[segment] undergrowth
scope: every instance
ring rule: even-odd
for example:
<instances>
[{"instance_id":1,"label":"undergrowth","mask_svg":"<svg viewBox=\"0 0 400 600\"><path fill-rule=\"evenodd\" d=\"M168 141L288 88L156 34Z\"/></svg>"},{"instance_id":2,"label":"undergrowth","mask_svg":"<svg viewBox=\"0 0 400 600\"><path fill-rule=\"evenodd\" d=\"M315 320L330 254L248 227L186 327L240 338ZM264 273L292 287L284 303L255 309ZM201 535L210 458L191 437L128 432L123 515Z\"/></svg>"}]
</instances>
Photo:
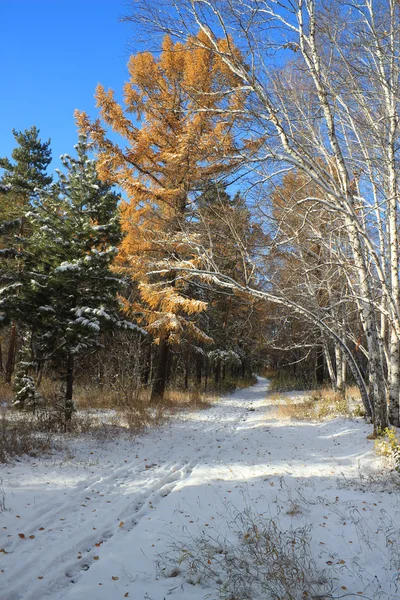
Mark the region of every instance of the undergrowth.
<instances>
[{"instance_id":1,"label":"undergrowth","mask_svg":"<svg viewBox=\"0 0 400 600\"><path fill-rule=\"evenodd\" d=\"M209 585L217 590L218 597L224 600L253 600L257 598L265 598L269 600L296 600L300 598L319 599L331 598L332 583L325 571L317 568L310 549L311 536L309 527L292 528L283 531L277 520L254 513L249 507L243 511L236 513L230 525L229 537L216 533L203 532L199 537L173 544L169 555L162 558L159 565L162 574L167 577L182 575L189 584Z\"/></svg>"},{"instance_id":2,"label":"undergrowth","mask_svg":"<svg viewBox=\"0 0 400 600\"><path fill-rule=\"evenodd\" d=\"M159 426L175 412L181 410L199 410L208 408L217 401L220 393L231 391L237 387L247 387L255 383L256 378L252 377L242 380L226 379L219 392L210 387L207 391L193 385L189 389L167 388L164 398L155 404L150 402L150 388L139 384L133 377L121 377L102 385L79 383L75 386L74 400L76 408L71 420L66 423L62 405L58 406L57 397L58 386L52 379L44 377L40 387L41 403L35 407L34 412L12 409L13 394L11 385L2 383L0 389L0 463L5 463L21 455L41 456L49 453L55 445L55 440L65 433L70 435L89 434L97 434L105 437L127 431L135 434L152 427Z\"/></svg>"},{"instance_id":3,"label":"undergrowth","mask_svg":"<svg viewBox=\"0 0 400 600\"><path fill-rule=\"evenodd\" d=\"M269 390L272 392L278 392L297 391L312 390L315 386L315 381L311 379L305 379L304 377L294 376L287 373L277 372L271 377Z\"/></svg>"},{"instance_id":4,"label":"undergrowth","mask_svg":"<svg viewBox=\"0 0 400 600\"><path fill-rule=\"evenodd\" d=\"M314 392L308 396L299 398L288 397L277 395L274 396L277 414L280 418L286 418L300 420L314 420L321 421L328 418L334 418L338 416L351 417L353 414L348 398L329 390L322 390Z\"/></svg>"},{"instance_id":5,"label":"undergrowth","mask_svg":"<svg viewBox=\"0 0 400 600\"><path fill-rule=\"evenodd\" d=\"M378 454L385 457L389 458L393 464L395 470L400 473L400 441L394 428L385 428L379 435L375 442L375 449Z\"/></svg>"}]
</instances>

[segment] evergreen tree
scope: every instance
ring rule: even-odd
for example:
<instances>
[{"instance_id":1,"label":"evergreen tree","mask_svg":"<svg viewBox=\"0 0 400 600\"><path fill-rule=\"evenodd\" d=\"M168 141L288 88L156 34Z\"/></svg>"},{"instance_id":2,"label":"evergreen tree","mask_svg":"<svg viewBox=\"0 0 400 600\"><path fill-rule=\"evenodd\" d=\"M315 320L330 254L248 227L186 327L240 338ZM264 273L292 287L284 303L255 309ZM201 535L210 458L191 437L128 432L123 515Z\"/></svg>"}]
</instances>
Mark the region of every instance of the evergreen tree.
<instances>
[{"instance_id":1,"label":"evergreen tree","mask_svg":"<svg viewBox=\"0 0 400 600\"><path fill-rule=\"evenodd\" d=\"M2 185L11 185L13 192L20 200L22 205L26 205L32 196L36 194L36 189L43 189L52 183L52 178L46 171L51 162L51 158L50 139L46 142L42 142L39 137L40 130L34 126L20 133L13 128L13 134L18 145L12 152L13 163L7 158L0 158L0 169L4 170L2 181Z\"/></svg>"},{"instance_id":2,"label":"evergreen tree","mask_svg":"<svg viewBox=\"0 0 400 600\"><path fill-rule=\"evenodd\" d=\"M4 170L0 182L0 259L1 263L0 276L0 324L6 325L12 319L9 335L9 341L5 372L6 381L10 383L13 370L17 337L18 314L16 312L18 305L18 296L24 269L24 248L25 240L30 234L24 215L33 201L37 197L39 189L45 189L52 183L52 177L45 172L51 161L50 140L42 142L39 137L39 130L34 126L22 132L13 130L13 134L18 145L12 152L12 161L7 158L0 158L0 169Z\"/></svg>"},{"instance_id":3,"label":"evergreen tree","mask_svg":"<svg viewBox=\"0 0 400 600\"><path fill-rule=\"evenodd\" d=\"M35 361L39 364L47 362L62 376L61 408L65 422L71 419L73 409L73 386L75 363L88 351L99 344L101 332L106 328L118 326L135 326L119 320L119 305L117 294L121 286L121 278L112 272L111 265L118 251L116 246L121 240L121 231L117 211L119 196L113 192L109 184L99 181L94 160L89 159L87 141L82 135L76 147L77 159L64 154L62 161L65 168L65 173L59 172L59 179L47 192L42 193L30 212L26 215L33 228L28 250L29 267L20 296L19 309L24 315L25 324L32 330Z\"/></svg>"}]
</instances>

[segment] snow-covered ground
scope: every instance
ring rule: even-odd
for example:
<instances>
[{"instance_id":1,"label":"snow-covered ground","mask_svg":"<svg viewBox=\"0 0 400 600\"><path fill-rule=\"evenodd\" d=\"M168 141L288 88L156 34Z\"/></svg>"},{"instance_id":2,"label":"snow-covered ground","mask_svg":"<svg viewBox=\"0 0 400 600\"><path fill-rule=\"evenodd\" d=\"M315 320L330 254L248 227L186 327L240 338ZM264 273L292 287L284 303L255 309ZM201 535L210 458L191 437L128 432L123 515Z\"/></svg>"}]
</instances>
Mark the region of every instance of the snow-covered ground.
<instances>
[{"instance_id":1,"label":"snow-covered ground","mask_svg":"<svg viewBox=\"0 0 400 600\"><path fill-rule=\"evenodd\" d=\"M244 509L265 521L270 518L284 532L307 526L311 540L311 550L319 567L332 576L332 597L400 598L397 587L400 563L400 515L399 490L383 476L373 452L373 442L366 439L372 429L361 420L348 421L341 419L319 423L281 421L274 415L274 406L266 402L267 380L261 378L256 385L225 398L208 410L178 414L162 426L134 439L124 437L102 441L87 437L70 443L69 451L44 459L25 458L11 466L1 466L0 506L5 502L5 509L0 512L0 600L115 600L127 597L137 600L191 599L218 598L217 585L194 581L185 573L184 548L195 547L197 539L235 542L236 514Z\"/></svg>"}]
</instances>

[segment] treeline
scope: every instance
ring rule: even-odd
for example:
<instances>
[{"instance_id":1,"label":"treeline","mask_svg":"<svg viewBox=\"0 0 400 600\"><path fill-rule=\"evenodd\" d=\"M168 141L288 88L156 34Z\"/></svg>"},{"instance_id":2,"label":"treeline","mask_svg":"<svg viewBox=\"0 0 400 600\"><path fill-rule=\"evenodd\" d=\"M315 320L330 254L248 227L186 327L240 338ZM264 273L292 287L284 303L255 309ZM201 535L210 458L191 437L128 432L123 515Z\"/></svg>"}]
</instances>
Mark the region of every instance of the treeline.
<instances>
[{"instance_id":1,"label":"treeline","mask_svg":"<svg viewBox=\"0 0 400 600\"><path fill-rule=\"evenodd\" d=\"M400 6L393 0L336 7L322 1L245 4L242 0L202 2L159 0L160 10L154 11L149 3L136 0L125 19L164 36L160 52L139 51L130 58L122 102L100 84L96 91L98 118L76 111L82 156L76 160L66 157L65 172L54 182L35 180L31 166L18 168L18 155L2 164L2 311L6 334L3 361L6 379L10 379L17 338L23 334L28 377L18 368L18 380L27 393L45 367L61 373L66 383L79 366L98 361L97 347L112 348L117 336L131 335L137 341L142 385L148 386L151 403L162 397L169 381L202 386L251 371L257 361L302 380L307 387L328 382L343 395L348 381L358 386L365 412L377 431L400 424L399 165L400 116L399 112ZM43 151L36 172L47 178L45 165L47 148L32 131L27 133ZM70 406L71 385L65 383L64 406ZM97 370L100 381L108 359Z\"/></svg>"},{"instance_id":2,"label":"treeline","mask_svg":"<svg viewBox=\"0 0 400 600\"><path fill-rule=\"evenodd\" d=\"M1 266L0 316L1 320L0 367L5 382L13 384L15 407L35 410L38 406L50 404L60 412L64 424L71 419L74 409L74 381L98 387L99 393L110 385L133 398L132 390L146 389L149 401L155 404L161 400L167 386L201 390L233 386L238 379L250 377L257 359L256 310L250 316L248 301L231 293L220 296L210 284L195 286L179 276L163 282L163 275L148 272L172 252L185 259L185 245L171 225L171 201L167 207L152 207L153 224L148 213L145 220L143 208L124 201L107 180L98 178L99 162L94 158L87 135L81 134L73 156L62 155L63 170L57 170L55 180L48 172L51 161L50 141L41 141L38 130L34 127L22 132L13 131L17 144L10 159L1 159L2 174L0 192L0 244ZM193 210L182 212L182 218L190 219L200 245L204 236L212 238L221 260L236 272L241 268L226 224L233 215L243 237L251 240L258 235L240 193L232 197L211 180L201 182L204 189L197 197L196 219ZM52 397L47 397L43 381L54 381Z\"/></svg>"}]
</instances>

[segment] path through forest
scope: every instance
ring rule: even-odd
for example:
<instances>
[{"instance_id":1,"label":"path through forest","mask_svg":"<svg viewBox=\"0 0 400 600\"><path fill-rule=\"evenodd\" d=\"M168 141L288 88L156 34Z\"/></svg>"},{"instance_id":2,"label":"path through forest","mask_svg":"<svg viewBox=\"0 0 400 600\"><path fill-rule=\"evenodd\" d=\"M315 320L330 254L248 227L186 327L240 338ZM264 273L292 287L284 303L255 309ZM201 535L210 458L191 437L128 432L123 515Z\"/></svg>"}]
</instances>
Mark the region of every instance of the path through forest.
<instances>
[{"instance_id":1,"label":"path through forest","mask_svg":"<svg viewBox=\"0 0 400 600\"><path fill-rule=\"evenodd\" d=\"M235 516L244 509L274 520L284 530L306 526L310 528L311 549L318 564L332 573L336 593L345 588L350 597L400 598L395 584L399 568L393 550L399 551L400 537L398 527L400 510L398 494L392 494L391 484L377 474L372 442L365 439L371 428L362 421L338 419L320 423L282 421L276 417L274 404L266 401L268 381L260 378L257 384L223 399L207 410L178 414L158 429L137 437L100 440L86 437L71 443L68 452L60 452L48 460L28 458L1 470L3 496L6 510L0 511L0 600L113 600L128 597L138 600L191 599L218 598L216 590L202 582L191 586L181 563L183 547L200 538L233 539ZM392 546L387 542L392 534Z\"/></svg>"}]
</instances>

